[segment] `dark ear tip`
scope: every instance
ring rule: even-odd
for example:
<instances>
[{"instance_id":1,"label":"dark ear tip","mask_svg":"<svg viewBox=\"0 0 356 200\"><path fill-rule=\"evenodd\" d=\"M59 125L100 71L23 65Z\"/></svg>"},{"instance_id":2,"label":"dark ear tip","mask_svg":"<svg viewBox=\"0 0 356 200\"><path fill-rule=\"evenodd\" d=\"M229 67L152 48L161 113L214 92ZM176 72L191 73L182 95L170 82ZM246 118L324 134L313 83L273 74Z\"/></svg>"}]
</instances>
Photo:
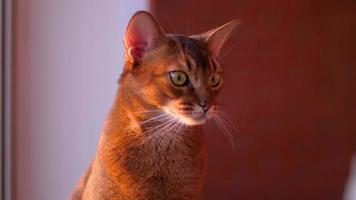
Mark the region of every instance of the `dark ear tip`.
<instances>
[{"instance_id":1,"label":"dark ear tip","mask_svg":"<svg viewBox=\"0 0 356 200\"><path fill-rule=\"evenodd\" d=\"M144 16L145 15L150 17L153 18L152 14L149 12L144 10L140 10L140 11L135 12L131 18L137 17L140 16Z\"/></svg>"},{"instance_id":2,"label":"dark ear tip","mask_svg":"<svg viewBox=\"0 0 356 200\"><path fill-rule=\"evenodd\" d=\"M131 22L144 21L149 21L154 23L158 28L160 32L164 32L155 18L150 12L144 10L140 10L140 11L135 12L129 21L127 28L133 23Z\"/></svg>"}]
</instances>

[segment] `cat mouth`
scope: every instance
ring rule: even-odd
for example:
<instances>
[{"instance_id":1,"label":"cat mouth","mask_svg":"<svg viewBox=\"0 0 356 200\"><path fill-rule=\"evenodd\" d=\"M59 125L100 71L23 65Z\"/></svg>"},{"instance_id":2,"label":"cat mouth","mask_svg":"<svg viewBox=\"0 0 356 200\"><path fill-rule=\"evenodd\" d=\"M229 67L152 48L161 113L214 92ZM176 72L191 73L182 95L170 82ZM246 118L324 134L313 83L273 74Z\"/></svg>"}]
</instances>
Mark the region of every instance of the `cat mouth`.
<instances>
[{"instance_id":1,"label":"cat mouth","mask_svg":"<svg viewBox=\"0 0 356 200\"><path fill-rule=\"evenodd\" d=\"M208 113L206 112L188 111L184 111L176 109L174 109L167 107L169 108L164 109L167 114L168 114L179 121L181 123L190 126L203 124L207 121L208 117Z\"/></svg>"},{"instance_id":2,"label":"cat mouth","mask_svg":"<svg viewBox=\"0 0 356 200\"><path fill-rule=\"evenodd\" d=\"M207 114L205 113L199 113L195 114L189 114L187 115L197 120L207 119L205 118L207 118ZM196 116L197 115L199 116Z\"/></svg>"},{"instance_id":3,"label":"cat mouth","mask_svg":"<svg viewBox=\"0 0 356 200\"><path fill-rule=\"evenodd\" d=\"M208 119L207 114L208 113L202 112L182 112L184 113L180 113L180 117L185 124L190 125L197 125L205 123L206 120Z\"/></svg>"}]
</instances>

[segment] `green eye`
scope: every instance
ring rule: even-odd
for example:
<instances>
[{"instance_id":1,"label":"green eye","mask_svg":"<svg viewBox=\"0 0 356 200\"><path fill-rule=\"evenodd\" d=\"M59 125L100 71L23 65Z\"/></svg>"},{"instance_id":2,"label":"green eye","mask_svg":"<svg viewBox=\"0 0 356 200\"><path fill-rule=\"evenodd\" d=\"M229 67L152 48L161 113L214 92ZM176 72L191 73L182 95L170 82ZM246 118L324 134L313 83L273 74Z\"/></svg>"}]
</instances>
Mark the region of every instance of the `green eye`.
<instances>
[{"instance_id":1,"label":"green eye","mask_svg":"<svg viewBox=\"0 0 356 200\"><path fill-rule=\"evenodd\" d=\"M219 85L220 81L220 74L218 73L213 73L210 77L208 81L208 83L211 87L215 87Z\"/></svg>"},{"instance_id":2,"label":"green eye","mask_svg":"<svg viewBox=\"0 0 356 200\"><path fill-rule=\"evenodd\" d=\"M170 77L172 82L173 82L174 85L178 86L182 86L187 83L188 79L187 75L182 71L171 71L173 72L169 72Z\"/></svg>"}]
</instances>

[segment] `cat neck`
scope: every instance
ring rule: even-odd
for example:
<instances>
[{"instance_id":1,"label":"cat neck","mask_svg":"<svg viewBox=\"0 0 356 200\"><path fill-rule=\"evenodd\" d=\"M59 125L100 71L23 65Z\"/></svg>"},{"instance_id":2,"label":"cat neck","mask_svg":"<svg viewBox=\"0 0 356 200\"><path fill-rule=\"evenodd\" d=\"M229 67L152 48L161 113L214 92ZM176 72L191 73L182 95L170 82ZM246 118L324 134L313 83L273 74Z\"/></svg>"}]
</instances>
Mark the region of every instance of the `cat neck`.
<instances>
[{"instance_id":1,"label":"cat neck","mask_svg":"<svg viewBox=\"0 0 356 200\"><path fill-rule=\"evenodd\" d=\"M143 106L133 100L127 101L119 97L115 101L114 105L106 121L100 140L96 159L98 168L106 178L110 181L112 185L117 185L115 192L120 193L124 191L138 199L146 199L145 195L157 197L164 195L173 196L178 196L174 199L183 199L183 195L189 195L196 196L202 187L202 182L205 172L206 157L203 139L202 127L198 126L187 126L157 134L153 136L149 134L147 127L138 123L143 120L152 117L152 113L139 115L134 115L135 110L130 109L129 103L134 104L141 109L143 113L149 111ZM163 185L167 188L174 188L171 190L161 190L159 185ZM136 190L132 190L132 184L141 189ZM157 122L156 126L164 122ZM109 177L117 177L114 179Z\"/></svg>"},{"instance_id":2,"label":"cat neck","mask_svg":"<svg viewBox=\"0 0 356 200\"><path fill-rule=\"evenodd\" d=\"M199 148L203 142L203 132L201 126L188 126L178 122L174 123L167 120L155 120L159 119L163 112L151 105L148 105L136 96L130 96L124 95L124 93L119 91L117 97L105 123L103 131L103 135L114 145L116 141L118 145L124 142L132 143L132 145L142 145L142 143L148 143L152 145L160 145L165 139L169 142L188 142L185 140L193 141L193 145Z\"/></svg>"}]
</instances>

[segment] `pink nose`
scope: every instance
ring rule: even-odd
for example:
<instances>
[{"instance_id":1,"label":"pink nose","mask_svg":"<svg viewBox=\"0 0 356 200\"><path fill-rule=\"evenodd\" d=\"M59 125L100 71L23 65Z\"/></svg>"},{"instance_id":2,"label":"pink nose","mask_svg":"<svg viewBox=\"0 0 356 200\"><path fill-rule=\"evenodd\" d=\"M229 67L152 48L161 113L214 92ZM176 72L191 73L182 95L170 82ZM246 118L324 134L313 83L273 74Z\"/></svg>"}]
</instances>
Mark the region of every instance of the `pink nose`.
<instances>
[{"instance_id":1,"label":"pink nose","mask_svg":"<svg viewBox=\"0 0 356 200\"><path fill-rule=\"evenodd\" d=\"M209 110L210 106L209 104L205 102L202 102L198 104L203 108L204 112L207 112Z\"/></svg>"}]
</instances>

